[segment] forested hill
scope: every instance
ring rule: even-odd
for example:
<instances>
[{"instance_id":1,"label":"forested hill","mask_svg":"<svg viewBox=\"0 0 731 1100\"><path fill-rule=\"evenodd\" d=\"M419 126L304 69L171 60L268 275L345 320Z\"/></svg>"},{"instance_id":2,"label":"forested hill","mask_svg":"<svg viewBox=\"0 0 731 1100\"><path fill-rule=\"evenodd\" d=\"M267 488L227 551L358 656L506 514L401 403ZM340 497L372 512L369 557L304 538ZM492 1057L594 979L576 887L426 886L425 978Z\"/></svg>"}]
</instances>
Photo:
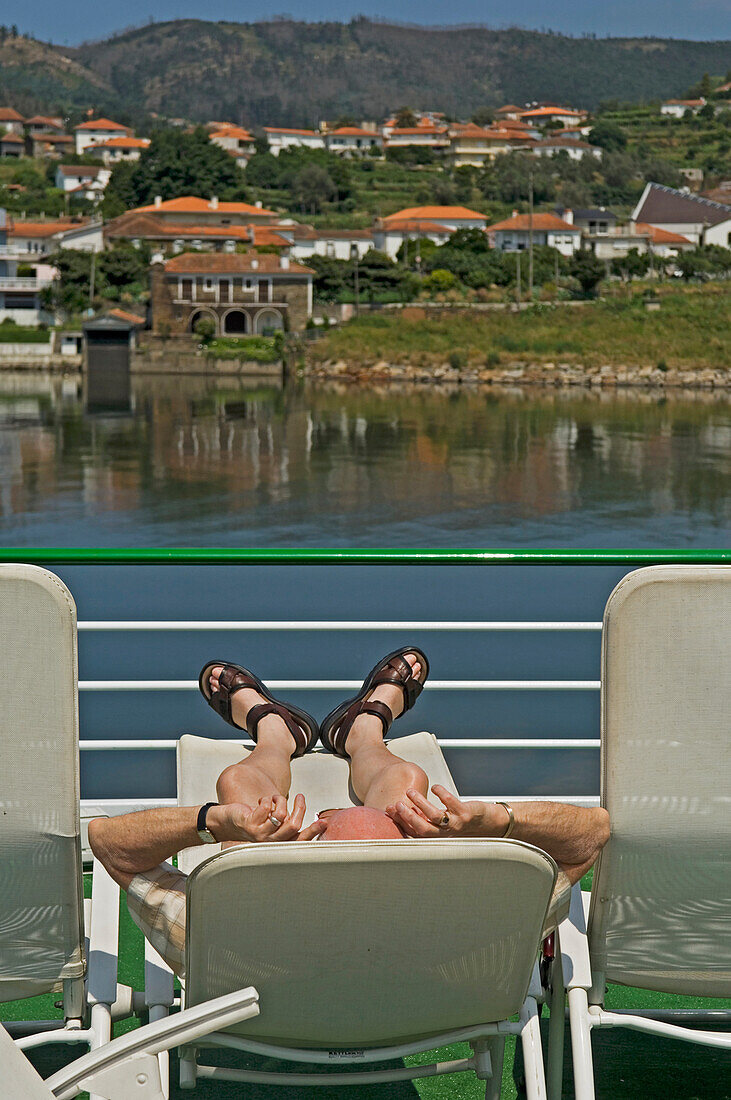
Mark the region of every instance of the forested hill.
<instances>
[{"instance_id":1,"label":"forested hill","mask_svg":"<svg viewBox=\"0 0 731 1100\"><path fill-rule=\"evenodd\" d=\"M93 106L107 110L156 111L165 115L236 120L252 125L270 124L311 125L321 119L350 114L357 118L377 118L400 104L441 110L456 116L467 116L478 107L533 100L553 100L592 107L604 100L643 101L681 95L706 72L723 75L731 63L731 43L656 39L607 39L575 38L516 29L494 31L484 28L432 29L388 24L359 18L347 23L305 23L283 20L247 24L185 20L153 24L73 49L53 49L77 64L76 81L59 83L58 96L79 107L93 79L101 94ZM0 49L0 89L8 97L16 86L27 96L36 87L48 98L54 74L27 73L22 63L12 70Z\"/></svg>"}]
</instances>

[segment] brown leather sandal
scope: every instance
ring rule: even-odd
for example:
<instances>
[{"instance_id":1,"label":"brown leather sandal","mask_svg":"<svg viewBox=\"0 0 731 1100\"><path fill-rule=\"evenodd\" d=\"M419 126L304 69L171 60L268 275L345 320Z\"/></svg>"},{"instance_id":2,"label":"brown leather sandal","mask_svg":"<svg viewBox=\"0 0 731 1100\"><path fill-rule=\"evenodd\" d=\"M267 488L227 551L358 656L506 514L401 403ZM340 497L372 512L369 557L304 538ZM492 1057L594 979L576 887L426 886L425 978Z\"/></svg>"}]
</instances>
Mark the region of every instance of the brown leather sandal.
<instances>
[{"instance_id":1,"label":"brown leather sandal","mask_svg":"<svg viewBox=\"0 0 731 1100\"><path fill-rule=\"evenodd\" d=\"M256 743L258 723L267 715L276 714L282 718L295 740L296 748L293 757L301 756L316 744L319 734L319 726L316 720L306 712L290 704L285 704L276 700L257 676L245 667L221 660L206 662L199 676L199 688L207 703L230 725L237 729L244 729L233 720L231 712L231 698L239 690L249 687L265 697L267 702L254 706L249 710L245 729ZM209 683L212 667L223 666L219 681L219 691L211 693Z\"/></svg>"},{"instance_id":2,"label":"brown leather sandal","mask_svg":"<svg viewBox=\"0 0 731 1100\"><path fill-rule=\"evenodd\" d=\"M390 684L402 688L404 698L403 714L412 708L422 690L429 673L429 663L424 653L416 646L404 646L383 658L370 672L356 696L343 702L326 716L320 727L320 740L324 747L339 756L346 757L345 744L352 725L358 715L366 713L378 717L382 723L384 738L395 719L387 704L376 700L367 700L366 696L379 685ZM414 654L421 666L420 679L414 677L412 667L405 659L405 654Z\"/></svg>"}]
</instances>

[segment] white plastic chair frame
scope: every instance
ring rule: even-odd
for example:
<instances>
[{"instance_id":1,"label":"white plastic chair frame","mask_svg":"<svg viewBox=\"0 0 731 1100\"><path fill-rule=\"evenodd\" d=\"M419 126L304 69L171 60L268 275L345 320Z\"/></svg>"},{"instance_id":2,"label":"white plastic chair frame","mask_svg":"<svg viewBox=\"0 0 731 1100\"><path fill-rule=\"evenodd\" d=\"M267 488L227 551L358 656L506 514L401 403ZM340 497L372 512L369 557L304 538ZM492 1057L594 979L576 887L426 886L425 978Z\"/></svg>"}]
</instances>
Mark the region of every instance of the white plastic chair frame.
<instances>
[{"instance_id":1,"label":"white plastic chair frame","mask_svg":"<svg viewBox=\"0 0 731 1100\"><path fill-rule=\"evenodd\" d=\"M93 1095L100 1094L107 1100L166 1100L168 1093L166 1081L161 1071L162 1057L173 1046L203 1039L215 1028L235 1025L257 1014L259 1010L256 990L247 988L155 1021L125 1034L69 1064L44 1081L4 1029L0 1025L0 1059L3 1069L3 1086L14 1100L70 1100L86 1089Z\"/></svg>"},{"instance_id":2,"label":"white plastic chair frame","mask_svg":"<svg viewBox=\"0 0 731 1100\"><path fill-rule=\"evenodd\" d=\"M629 573L611 594L604 617L602 668L602 803L611 815L613 836L596 866L591 895L573 887L569 918L560 925L554 967L553 1003L562 1004L567 991L576 1100L595 1100L591 1032L596 1028L621 1027L709 1047L731 1050L731 1031L702 1030L697 1024L731 1024L731 1010L607 1011L603 1006L607 981L653 990L693 995L731 996L731 935L728 858L730 825L727 806L729 761L728 715L731 710L728 673L731 666L731 569L721 566L657 566ZM549 1098L556 1100L561 1096L563 1012L552 1012L548 1059ZM660 892L674 877L683 904L663 907ZM662 849L673 850L673 863L657 866Z\"/></svg>"},{"instance_id":3,"label":"white plastic chair frame","mask_svg":"<svg viewBox=\"0 0 731 1100\"><path fill-rule=\"evenodd\" d=\"M3 638L0 714L2 718L0 802L5 810L0 829L0 914L10 931L0 939L0 1001L17 1000L53 990L61 983L63 991L63 1020L8 1021L6 1029L23 1049L56 1043L82 1043L94 1051L110 1042L112 1021L143 1008L143 998L117 982L119 889L100 864L94 863L91 899L83 899L79 801L78 693L76 609L70 592L57 576L36 566L0 564L0 632ZM33 693L18 691L18 685L31 667L40 669ZM151 991L172 1004L172 996L156 987L151 975ZM152 1020L162 1011L154 1005L150 1007Z\"/></svg>"}]
</instances>

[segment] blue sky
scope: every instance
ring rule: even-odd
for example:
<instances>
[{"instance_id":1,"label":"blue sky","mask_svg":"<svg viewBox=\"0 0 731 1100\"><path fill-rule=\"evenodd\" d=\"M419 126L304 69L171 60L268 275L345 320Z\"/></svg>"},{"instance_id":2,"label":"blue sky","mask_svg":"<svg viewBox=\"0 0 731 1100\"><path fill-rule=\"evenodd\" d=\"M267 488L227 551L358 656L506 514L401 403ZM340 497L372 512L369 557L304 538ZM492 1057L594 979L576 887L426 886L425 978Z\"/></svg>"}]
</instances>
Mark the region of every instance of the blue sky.
<instances>
[{"instance_id":1,"label":"blue sky","mask_svg":"<svg viewBox=\"0 0 731 1100\"><path fill-rule=\"evenodd\" d=\"M85 39L100 37L128 25L186 17L251 21L285 13L306 20L346 20L357 14L385 17L399 21L427 24L479 23L498 28L513 24L536 29L546 28L576 34L655 36L714 40L731 38L731 0L617 0L588 3L584 0L499 0L454 0L447 6L431 0L358 0L347 6L340 0L279 0L279 7L256 0L245 4L236 0L162 0L129 0L123 5L104 5L95 0L77 0L63 5L56 0L4 0L0 17L6 25L16 23L20 30L44 40L73 45Z\"/></svg>"}]
</instances>

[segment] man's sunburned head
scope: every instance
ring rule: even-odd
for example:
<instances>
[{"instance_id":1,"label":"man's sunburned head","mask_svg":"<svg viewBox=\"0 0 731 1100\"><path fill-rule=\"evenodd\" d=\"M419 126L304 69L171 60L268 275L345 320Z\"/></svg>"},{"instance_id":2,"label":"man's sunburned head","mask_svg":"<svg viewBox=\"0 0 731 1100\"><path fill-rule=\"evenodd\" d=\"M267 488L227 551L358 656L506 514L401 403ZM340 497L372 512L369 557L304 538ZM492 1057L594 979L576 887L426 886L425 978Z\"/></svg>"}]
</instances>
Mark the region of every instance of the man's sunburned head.
<instances>
[{"instance_id":1,"label":"man's sunburned head","mask_svg":"<svg viewBox=\"0 0 731 1100\"><path fill-rule=\"evenodd\" d=\"M319 816L327 821L327 829L319 839L326 840L403 839L404 835L400 829L385 812L371 807L355 806L347 808L327 811Z\"/></svg>"}]
</instances>

